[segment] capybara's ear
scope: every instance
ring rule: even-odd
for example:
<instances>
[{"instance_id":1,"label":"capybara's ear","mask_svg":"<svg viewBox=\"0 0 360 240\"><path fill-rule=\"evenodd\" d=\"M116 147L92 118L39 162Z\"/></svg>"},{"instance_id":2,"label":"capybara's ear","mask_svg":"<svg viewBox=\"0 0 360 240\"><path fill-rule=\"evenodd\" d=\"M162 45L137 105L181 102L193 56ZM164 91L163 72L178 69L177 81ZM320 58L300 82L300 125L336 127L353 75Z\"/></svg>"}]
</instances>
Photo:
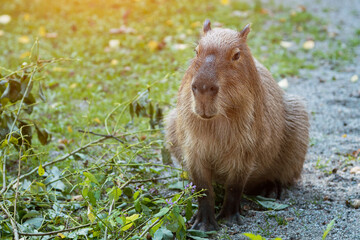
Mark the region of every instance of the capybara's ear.
<instances>
[{"instance_id":1,"label":"capybara's ear","mask_svg":"<svg viewBox=\"0 0 360 240\"><path fill-rule=\"evenodd\" d=\"M240 37L246 41L247 37L247 36L249 33L251 29L250 28L250 24L247 24L240 33Z\"/></svg>"},{"instance_id":2,"label":"capybara's ear","mask_svg":"<svg viewBox=\"0 0 360 240\"><path fill-rule=\"evenodd\" d=\"M211 31L211 23L209 19L206 19L204 22L203 27L203 31L205 35L210 29Z\"/></svg>"}]
</instances>

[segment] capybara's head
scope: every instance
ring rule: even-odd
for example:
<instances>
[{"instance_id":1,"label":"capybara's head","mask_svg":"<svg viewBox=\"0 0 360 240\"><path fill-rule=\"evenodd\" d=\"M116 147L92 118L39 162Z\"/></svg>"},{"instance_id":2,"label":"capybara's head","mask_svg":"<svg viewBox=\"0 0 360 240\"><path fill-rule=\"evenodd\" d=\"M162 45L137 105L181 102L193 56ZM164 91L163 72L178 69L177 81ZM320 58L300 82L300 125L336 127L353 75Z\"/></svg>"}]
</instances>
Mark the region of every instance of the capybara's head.
<instances>
[{"instance_id":1,"label":"capybara's head","mask_svg":"<svg viewBox=\"0 0 360 240\"><path fill-rule=\"evenodd\" d=\"M246 44L246 40L247 36L250 31L250 26L248 25L240 32L228 29L223 29L219 28L211 29L210 20L205 20L203 29L204 33L195 50L196 56L193 60L188 70L190 85L192 109L194 113L203 119L211 119L219 115L227 116L228 111L233 111L241 107L242 101L251 98L251 79L256 69L249 49Z\"/></svg>"}]
</instances>

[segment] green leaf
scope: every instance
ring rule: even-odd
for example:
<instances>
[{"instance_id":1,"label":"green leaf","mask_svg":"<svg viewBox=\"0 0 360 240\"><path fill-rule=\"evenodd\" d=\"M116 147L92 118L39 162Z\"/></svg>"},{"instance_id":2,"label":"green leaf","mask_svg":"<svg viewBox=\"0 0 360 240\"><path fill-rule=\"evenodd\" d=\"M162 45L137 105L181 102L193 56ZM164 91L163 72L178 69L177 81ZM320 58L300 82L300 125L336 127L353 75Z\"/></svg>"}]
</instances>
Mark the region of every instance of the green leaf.
<instances>
[{"instance_id":1,"label":"green leaf","mask_svg":"<svg viewBox=\"0 0 360 240\"><path fill-rule=\"evenodd\" d=\"M162 208L158 213L153 216L154 217L161 217L168 213L169 209L168 207L164 207L166 208Z\"/></svg>"},{"instance_id":2,"label":"green leaf","mask_svg":"<svg viewBox=\"0 0 360 240\"><path fill-rule=\"evenodd\" d=\"M250 233L243 233L243 235L249 237L250 240L266 240L266 239L259 235L257 235Z\"/></svg>"},{"instance_id":3,"label":"green leaf","mask_svg":"<svg viewBox=\"0 0 360 240\"><path fill-rule=\"evenodd\" d=\"M41 217L37 217L39 218L32 218L25 221L22 225L24 226L28 225L35 229L39 229L42 225L43 221L43 218Z\"/></svg>"},{"instance_id":4,"label":"green leaf","mask_svg":"<svg viewBox=\"0 0 360 240\"><path fill-rule=\"evenodd\" d=\"M46 97L43 92L42 86L40 80L39 83L39 93L38 91L39 97L43 100L41 101L46 102Z\"/></svg>"},{"instance_id":5,"label":"green leaf","mask_svg":"<svg viewBox=\"0 0 360 240\"><path fill-rule=\"evenodd\" d=\"M134 207L137 212L140 212L141 210L141 208L140 199L138 199L134 201Z\"/></svg>"},{"instance_id":6,"label":"green leaf","mask_svg":"<svg viewBox=\"0 0 360 240\"><path fill-rule=\"evenodd\" d=\"M116 202L120 197L122 193L122 190L121 189L117 187L113 187L111 191L109 193L109 198L111 202L114 200Z\"/></svg>"},{"instance_id":7,"label":"green leaf","mask_svg":"<svg viewBox=\"0 0 360 240\"><path fill-rule=\"evenodd\" d=\"M83 172L83 175L88 178L91 182L96 183L98 186L99 184L95 176L89 172Z\"/></svg>"},{"instance_id":8,"label":"green leaf","mask_svg":"<svg viewBox=\"0 0 360 240\"><path fill-rule=\"evenodd\" d=\"M267 209L276 210L282 210L288 207L290 206L287 204L283 204L275 202L276 200L271 198L267 198L260 196L253 197L251 196L247 196L246 198L257 203L258 204Z\"/></svg>"},{"instance_id":9,"label":"green leaf","mask_svg":"<svg viewBox=\"0 0 360 240\"><path fill-rule=\"evenodd\" d=\"M126 217L126 225L121 228L122 231L126 231L127 230L133 226L135 220L136 220L141 216L138 214L134 214L128 217Z\"/></svg>"},{"instance_id":10,"label":"green leaf","mask_svg":"<svg viewBox=\"0 0 360 240\"><path fill-rule=\"evenodd\" d=\"M134 193L133 198L135 201L137 199L140 194L140 191L138 191Z\"/></svg>"},{"instance_id":11,"label":"green leaf","mask_svg":"<svg viewBox=\"0 0 360 240\"><path fill-rule=\"evenodd\" d=\"M175 237L173 237L173 233L167 229L162 227L163 228L160 228L155 232L154 237L153 239L156 240L171 240Z\"/></svg>"},{"instance_id":12,"label":"green leaf","mask_svg":"<svg viewBox=\"0 0 360 240\"><path fill-rule=\"evenodd\" d=\"M87 195L89 198L90 203L94 206L96 206L96 199L93 191L89 191Z\"/></svg>"},{"instance_id":13,"label":"green leaf","mask_svg":"<svg viewBox=\"0 0 360 240\"><path fill-rule=\"evenodd\" d=\"M36 63L37 63L37 62L39 58L39 42L37 38L31 49L30 58L31 62Z\"/></svg>"},{"instance_id":14,"label":"green leaf","mask_svg":"<svg viewBox=\"0 0 360 240\"><path fill-rule=\"evenodd\" d=\"M19 80L16 80L10 79L8 83L7 87L3 93L0 99L3 99L7 98L9 99L11 103L13 103L21 99L22 98L21 89L21 84Z\"/></svg>"},{"instance_id":15,"label":"green leaf","mask_svg":"<svg viewBox=\"0 0 360 240\"><path fill-rule=\"evenodd\" d=\"M170 165L172 164L171 155L167 148L164 145L161 149L161 151L162 161L164 165Z\"/></svg>"},{"instance_id":16,"label":"green leaf","mask_svg":"<svg viewBox=\"0 0 360 240\"><path fill-rule=\"evenodd\" d=\"M42 168L42 164L40 164L38 170L38 172L39 176L43 176L45 173L45 171L43 167Z\"/></svg>"},{"instance_id":17,"label":"green leaf","mask_svg":"<svg viewBox=\"0 0 360 240\"><path fill-rule=\"evenodd\" d=\"M151 102L149 102L149 115L152 120L154 113L154 108Z\"/></svg>"},{"instance_id":18,"label":"green leaf","mask_svg":"<svg viewBox=\"0 0 360 240\"><path fill-rule=\"evenodd\" d=\"M41 216L41 213L35 210L32 210L30 211L22 217L22 221L26 219L35 217L40 216Z\"/></svg>"},{"instance_id":19,"label":"green leaf","mask_svg":"<svg viewBox=\"0 0 360 240\"><path fill-rule=\"evenodd\" d=\"M89 189L88 187L84 187L82 191L82 194L84 198L88 195Z\"/></svg>"},{"instance_id":20,"label":"green leaf","mask_svg":"<svg viewBox=\"0 0 360 240\"><path fill-rule=\"evenodd\" d=\"M336 219L335 217L327 226L325 231L324 232L322 239L323 240L325 240L328 234L332 229L335 223Z\"/></svg>"},{"instance_id":21,"label":"green leaf","mask_svg":"<svg viewBox=\"0 0 360 240\"><path fill-rule=\"evenodd\" d=\"M192 204L190 199L188 199L187 202L185 212L185 216L187 221L189 221L192 217L193 213L192 208Z\"/></svg>"},{"instance_id":22,"label":"green leaf","mask_svg":"<svg viewBox=\"0 0 360 240\"><path fill-rule=\"evenodd\" d=\"M50 142L51 138L52 135L48 132L48 130L44 129L46 128L41 129L35 124L34 123L35 127L38 137L39 140L42 145L46 145Z\"/></svg>"},{"instance_id":23,"label":"green leaf","mask_svg":"<svg viewBox=\"0 0 360 240\"><path fill-rule=\"evenodd\" d=\"M208 237L208 234L206 232L198 230L190 229L187 231L191 236L204 237Z\"/></svg>"},{"instance_id":24,"label":"green leaf","mask_svg":"<svg viewBox=\"0 0 360 240\"><path fill-rule=\"evenodd\" d=\"M132 120L134 117L134 108L133 103L130 103L129 106L129 110L131 118Z\"/></svg>"},{"instance_id":25,"label":"green leaf","mask_svg":"<svg viewBox=\"0 0 360 240\"><path fill-rule=\"evenodd\" d=\"M92 212L92 209L91 205L88 205L88 210L87 215L90 221L93 222L95 221L96 217Z\"/></svg>"},{"instance_id":26,"label":"green leaf","mask_svg":"<svg viewBox=\"0 0 360 240\"><path fill-rule=\"evenodd\" d=\"M186 186L189 182L185 180L183 181L179 181L169 185L169 189L178 190L184 190L184 186Z\"/></svg>"}]
</instances>

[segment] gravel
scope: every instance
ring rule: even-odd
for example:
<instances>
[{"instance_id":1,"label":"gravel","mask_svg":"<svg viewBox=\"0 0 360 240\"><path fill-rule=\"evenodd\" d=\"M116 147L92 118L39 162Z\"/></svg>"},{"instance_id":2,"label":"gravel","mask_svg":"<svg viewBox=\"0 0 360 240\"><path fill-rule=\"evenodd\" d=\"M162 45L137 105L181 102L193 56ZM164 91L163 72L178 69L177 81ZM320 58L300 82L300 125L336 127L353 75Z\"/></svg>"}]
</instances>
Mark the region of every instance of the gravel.
<instances>
[{"instance_id":1,"label":"gravel","mask_svg":"<svg viewBox=\"0 0 360 240\"><path fill-rule=\"evenodd\" d=\"M283 239L321 239L328 224L335 218L335 224L325 239L360 239L360 209L351 208L348 203L356 199L360 199L360 174L349 173L352 168L360 165L359 161L349 160L349 156L360 147L360 80L353 82L349 81L354 74L360 75L360 47L355 48L356 55L354 63L337 71L329 60L321 63L322 66L314 70L301 70L298 78L288 78L289 86L287 92L302 96L307 102L307 106L311 119L311 145L309 149L303 171L302 178L297 185L285 191L279 203L285 203L290 205L287 209L279 211L262 211L251 208L244 212L243 224L239 226L235 225L230 228L225 228L215 237L222 240L226 235L230 235L231 239L249 239L240 233L251 232L269 238L281 237ZM355 30L359 29L360 1L354 0L337 1L333 0L323 0L319 1L305 0L300 3L312 14L324 19L329 23L327 27L339 34L338 38L345 42L355 36ZM276 2L292 8L300 4L296 0L284 1L276 0ZM250 204L245 201L243 205Z\"/></svg>"}]
</instances>

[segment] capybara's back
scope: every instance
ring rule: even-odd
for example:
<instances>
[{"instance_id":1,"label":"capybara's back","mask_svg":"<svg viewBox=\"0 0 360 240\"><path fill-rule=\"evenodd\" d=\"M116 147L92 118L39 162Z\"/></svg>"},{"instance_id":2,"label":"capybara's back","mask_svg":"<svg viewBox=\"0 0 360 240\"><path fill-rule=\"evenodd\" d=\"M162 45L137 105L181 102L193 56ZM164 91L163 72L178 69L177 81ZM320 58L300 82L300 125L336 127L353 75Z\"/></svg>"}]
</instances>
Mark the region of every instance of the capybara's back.
<instances>
[{"instance_id":1,"label":"capybara's back","mask_svg":"<svg viewBox=\"0 0 360 240\"><path fill-rule=\"evenodd\" d=\"M246 43L246 39L250 29L248 25L240 32L227 29L211 29L210 22L206 21L204 25L204 35L201 39L196 49L197 55L192 61L184 76L179 90L177 106L168 116L166 123L166 138L169 148L176 158L186 166L190 173L191 177L198 189L206 189L207 196L199 199L199 209L193 228L205 230L217 229L217 224L214 218L212 181L214 180L225 185L226 193L223 207L218 218L224 218L230 221L239 221L239 200L243 191L256 194L291 185L300 176L308 145L308 115L303 104L298 98L285 94L280 88L267 69L254 59Z\"/></svg>"}]
</instances>

